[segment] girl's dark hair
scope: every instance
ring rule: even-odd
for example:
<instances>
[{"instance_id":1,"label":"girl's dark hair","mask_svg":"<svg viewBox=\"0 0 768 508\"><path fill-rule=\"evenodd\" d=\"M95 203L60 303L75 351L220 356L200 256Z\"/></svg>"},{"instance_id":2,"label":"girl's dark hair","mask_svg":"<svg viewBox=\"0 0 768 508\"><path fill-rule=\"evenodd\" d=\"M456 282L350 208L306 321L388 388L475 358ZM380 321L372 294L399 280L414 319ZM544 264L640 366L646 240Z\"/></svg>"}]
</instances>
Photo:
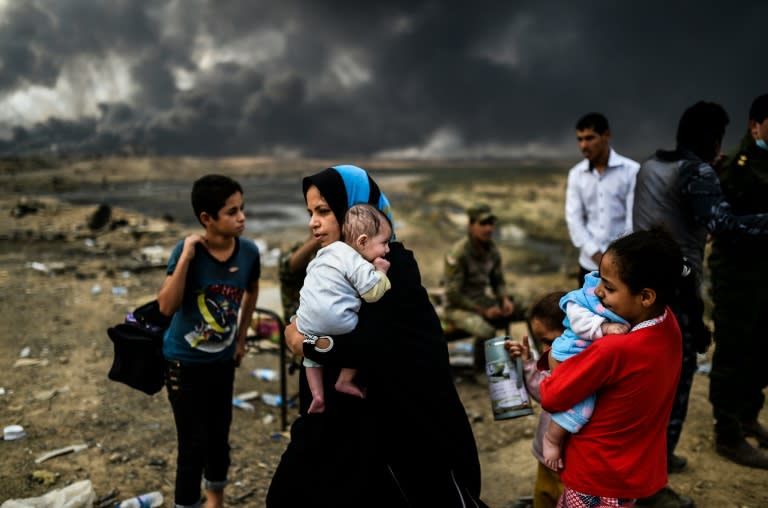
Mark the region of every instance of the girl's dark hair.
<instances>
[{"instance_id":1,"label":"girl's dark hair","mask_svg":"<svg viewBox=\"0 0 768 508\"><path fill-rule=\"evenodd\" d=\"M556 291L542 295L531 307L529 313L529 320L538 319L550 330L564 330L563 322L566 316L560 306L560 300L567 293L563 291Z\"/></svg>"},{"instance_id":2,"label":"girl's dark hair","mask_svg":"<svg viewBox=\"0 0 768 508\"><path fill-rule=\"evenodd\" d=\"M672 236L663 227L655 226L648 230L640 230L620 238L612 242L607 249L606 253L610 252L615 259L620 278L635 295L645 288L650 288L656 292L658 304L665 306L670 302L680 284L683 270L683 259L679 246Z\"/></svg>"},{"instance_id":3,"label":"girl's dark hair","mask_svg":"<svg viewBox=\"0 0 768 508\"><path fill-rule=\"evenodd\" d=\"M203 211L207 213L214 219L218 219L218 213L225 204L228 198L237 192L243 193L241 185L236 181L229 177L215 174L210 174L202 177L195 181L191 193L191 202L196 217L200 222L200 215Z\"/></svg>"}]
</instances>

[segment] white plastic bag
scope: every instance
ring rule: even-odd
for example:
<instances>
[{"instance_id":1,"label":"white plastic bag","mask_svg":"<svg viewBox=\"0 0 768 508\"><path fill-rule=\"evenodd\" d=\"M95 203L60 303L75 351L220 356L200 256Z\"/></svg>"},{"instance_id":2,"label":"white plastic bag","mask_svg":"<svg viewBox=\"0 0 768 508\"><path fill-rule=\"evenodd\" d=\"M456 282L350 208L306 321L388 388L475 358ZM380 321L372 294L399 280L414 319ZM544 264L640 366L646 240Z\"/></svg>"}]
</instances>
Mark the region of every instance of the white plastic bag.
<instances>
[{"instance_id":1,"label":"white plastic bag","mask_svg":"<svg viewBox=\"0 0 768 508\"><path fill-rule=\"evenodd\" d=\"M53 490L40 497L17 499L10 499L2 503L1 508L92 508L96 497L90 480L82 480L60 489Z\"/></svg>"}]
</instances>

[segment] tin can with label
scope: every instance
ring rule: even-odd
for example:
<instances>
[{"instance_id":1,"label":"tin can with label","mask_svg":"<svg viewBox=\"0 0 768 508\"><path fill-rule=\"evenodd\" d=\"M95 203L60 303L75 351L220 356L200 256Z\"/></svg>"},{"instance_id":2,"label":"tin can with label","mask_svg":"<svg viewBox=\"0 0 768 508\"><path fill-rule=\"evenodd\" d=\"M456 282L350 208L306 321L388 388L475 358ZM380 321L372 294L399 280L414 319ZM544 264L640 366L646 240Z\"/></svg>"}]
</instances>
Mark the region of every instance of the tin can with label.
<instances>
[{"instance_id":1,"label":"tin can with label","mask_svg":"<svg viewBox=\"0 0 768 508\"><path fill-rule=\"evenodd\" d=\"M486 364L486 373L488 377L492 409L495 421L533 414L533 410L525 385L522 364L522 360L518 357L513 361L504 347L504 341L510 339L507 335L486 340L484 344Z\"/></svg>"}]
</instances>

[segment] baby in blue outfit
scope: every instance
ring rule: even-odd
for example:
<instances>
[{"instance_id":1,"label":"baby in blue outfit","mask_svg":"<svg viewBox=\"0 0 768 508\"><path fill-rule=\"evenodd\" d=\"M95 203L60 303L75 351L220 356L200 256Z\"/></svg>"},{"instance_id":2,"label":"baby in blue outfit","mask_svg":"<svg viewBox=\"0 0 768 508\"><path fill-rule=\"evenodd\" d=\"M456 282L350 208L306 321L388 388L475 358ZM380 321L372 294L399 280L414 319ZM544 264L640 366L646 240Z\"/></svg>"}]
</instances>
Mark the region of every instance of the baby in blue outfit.
<instances>
[{"instance_id":1,"label":"baby in blue outfit","mask_svg":"<svg viewBox=\"0 0 768 508\"><path fill-rule=\"evenodd\" d=\"M595 340L610 334L625 334L629 332L629 326L626 320L603 306L595 291L600 281L598 271L585 275L583 288L567 293L560 301L560 307L567 313L564 322L565 332L554 340L549 356L549 365L552 370L561 362L582 351ZM543 446L543 453L546 465L556 471L563 467L562 456L562 444L568 433L577 433L589 420L594 409L596 396L593 394L567 411L552 414L552 420L544 435Z\"/></svg>"}]
</instances>

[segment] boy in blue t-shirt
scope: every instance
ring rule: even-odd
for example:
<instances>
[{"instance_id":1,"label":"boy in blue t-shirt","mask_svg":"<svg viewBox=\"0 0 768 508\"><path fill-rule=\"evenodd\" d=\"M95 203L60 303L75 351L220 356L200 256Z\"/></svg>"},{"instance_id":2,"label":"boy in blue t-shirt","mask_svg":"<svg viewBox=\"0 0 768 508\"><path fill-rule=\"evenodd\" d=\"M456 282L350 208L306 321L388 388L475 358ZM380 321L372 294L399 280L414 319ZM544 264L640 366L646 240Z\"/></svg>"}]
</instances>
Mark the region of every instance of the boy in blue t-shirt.
<instances>
[{"instance_id":1,"label":"boy in blue t-shirt","mask_svg":"<svg viewBox=\"0 0 768 508\"><path fill-rule=\"evenodd\" d=\"M163 351L168 367L166 385L175 420L178 444L175 507L199 506L201 478L206 491L206 507L223 507L223 492L230 463L228 438L231 421L234 372L245 352L247 328L257 301L260 270L259 252L254 242L241 238L245 225L242 186L230 178L218 175L207 175L195 181L190 195L194 212L205 231L201 234L191 234L176 244L169 259L166 277L157 297L161 313L174 316L163 340Z\"/></svg>"}]
</instances>

